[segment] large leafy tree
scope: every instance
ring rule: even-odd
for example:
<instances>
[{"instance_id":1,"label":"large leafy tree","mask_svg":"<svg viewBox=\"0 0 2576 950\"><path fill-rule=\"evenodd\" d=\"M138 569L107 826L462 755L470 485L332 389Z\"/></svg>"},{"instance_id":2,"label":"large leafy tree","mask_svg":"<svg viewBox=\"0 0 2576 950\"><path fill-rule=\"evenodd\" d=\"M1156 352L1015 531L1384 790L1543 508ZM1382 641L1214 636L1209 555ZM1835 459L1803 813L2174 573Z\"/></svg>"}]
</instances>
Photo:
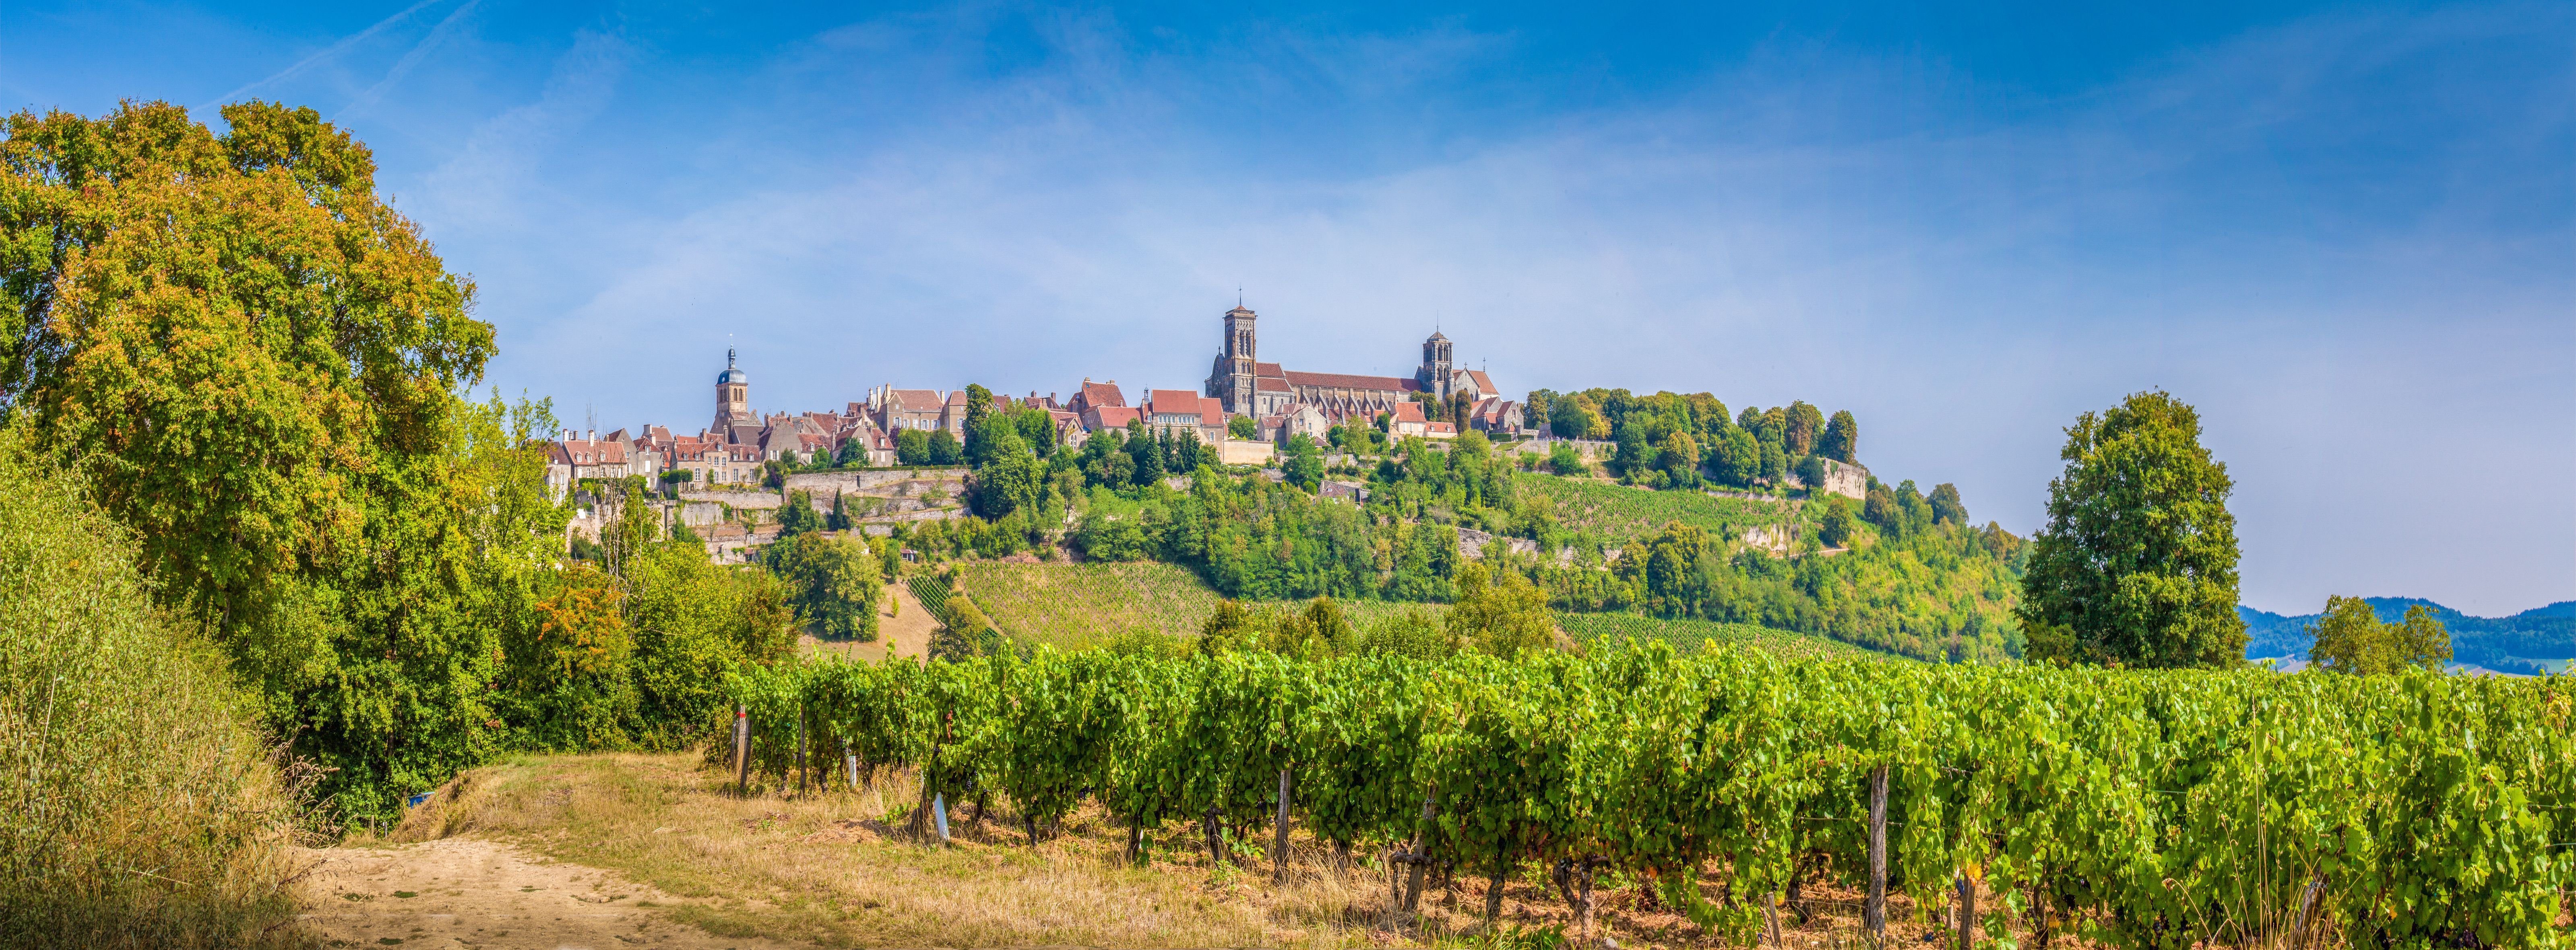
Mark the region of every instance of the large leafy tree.
<instances>
[{"instance_id":1,"label":"large leafy tree","mask_svg":"<svg viewBox=\"0 0 2576 950\"><path fill-rule=\"evenodd\" d=\"M2033 539L2018 614L2033 655L2043 659L2156 667L2232 664L2241 658L2247 637L2236 610L2238 549L2226 503L2233 486L2225 468L2201 444L2197 410L2160 390L2135 394L2101 414L2086 412L2066 431L2065 472L2051 483L2048 523Z\"/></svg>"},{"instance_id":2,"label":"large leafy tree","mask_svg":"<svg viewBox=\"0 0 2576 950\"><path fill-rule=\"evenodd\" d=\"M369 150L309 111L253 102L226 106L220 135L166 103L130 103L97 120L59 112L9 116L0 150L0 411L84 468L92 498L133 532L165 607L204 623L262 699L271 724L331 772L324 789L352 813L381 812L396 795L428 788L507 741L492 695L507 630L540 637L538 568L560 550L564 511L545 496L539 435L554 425L544 405L469 404L463 397L493 351L493 329L471 316L472 283L448 271L418 230L374 193Z\"/></svg>"},{"instance_id":3,"label":"large leafy tree","mask_svg":"<svg viewBox=\"0 0 2576 950\"><path fill-rule=\"evenodd\" d=\"M10 117L0 159L0 404L87 461L101 504L136 530L148 562L171 595L220 618L276 574L297 572L364 544L371 497L406 479L406 460L441 455L452 436L445 424L493 351L493 329L469 315L473 285L449 273L416 228L374 195L370 152L309 110L246 102L222 109L231 130L219 136L167 103L128 104L106 118L24 113Z\"/></svg>"}]
</instances>

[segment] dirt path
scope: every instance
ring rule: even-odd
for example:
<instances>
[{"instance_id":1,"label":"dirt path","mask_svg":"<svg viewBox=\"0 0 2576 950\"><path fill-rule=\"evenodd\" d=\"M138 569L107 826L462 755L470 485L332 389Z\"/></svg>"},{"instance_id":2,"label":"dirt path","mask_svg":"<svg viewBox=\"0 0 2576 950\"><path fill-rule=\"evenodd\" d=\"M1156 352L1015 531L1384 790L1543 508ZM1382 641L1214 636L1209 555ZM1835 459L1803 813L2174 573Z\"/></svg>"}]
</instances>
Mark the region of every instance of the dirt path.
<instances>
[{"instance_id":1,"label":"dirt path","mask_svg":"<svg viewBox=\"0 0 2576 950\"><path fill-rule=\"evenodd\" d=\"M722 937L670 919L668 909L690 903L595 868L547 861L505 844L471 839L444 839L425 843L381 848L329 849L308 852L319 864L304 880L305 922L333 947L474 948L592 948L663 947L690 950L768 950L798 946L757 938Z\"/></svg>"},{"instance_id":2,"label":"dirt path","mask_svg":"<svg viewBox=\"0 0 2576 950\"><path fill-rule=\"evenodd\" d=\"M890 648L893 656L920 659L925 658L928 644L937 625L904 583L898 582L886 586L889 607L879 611L880 632L877 640L865 643L821 640L808 634L801 637L800 643L806 650L837 652L865 662L878 662L887 656Z\"/></svg>"}]
</instances>

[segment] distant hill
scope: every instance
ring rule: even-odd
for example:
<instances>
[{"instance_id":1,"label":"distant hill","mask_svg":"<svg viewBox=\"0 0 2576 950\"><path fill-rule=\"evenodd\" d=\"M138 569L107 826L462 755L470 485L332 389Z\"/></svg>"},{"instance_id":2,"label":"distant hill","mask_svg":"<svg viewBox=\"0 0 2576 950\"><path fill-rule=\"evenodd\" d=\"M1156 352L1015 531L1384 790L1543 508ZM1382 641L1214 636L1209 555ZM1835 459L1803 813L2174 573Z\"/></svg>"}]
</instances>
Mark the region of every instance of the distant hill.
<instances>
[{"instance_id":1,"label":"distant hill","mask_svg":"<svg viewBox=\"0 0 2576 950\"><path fill-rule=\"evenodd\" d=\"M2410 606L2425 605L2452 634L2454 661L2512 673L2538 673L2542 667L2530 661L2576 659L2576 601L2564 601L2501 618L2474 617L2422 598L2365 597L2383 623L2399 621ZM2307 629L2320 615L2286 616L2239 606L2249 634L2247 657L2305 657L2313 639Z\"/></svg>"}]
</instances>

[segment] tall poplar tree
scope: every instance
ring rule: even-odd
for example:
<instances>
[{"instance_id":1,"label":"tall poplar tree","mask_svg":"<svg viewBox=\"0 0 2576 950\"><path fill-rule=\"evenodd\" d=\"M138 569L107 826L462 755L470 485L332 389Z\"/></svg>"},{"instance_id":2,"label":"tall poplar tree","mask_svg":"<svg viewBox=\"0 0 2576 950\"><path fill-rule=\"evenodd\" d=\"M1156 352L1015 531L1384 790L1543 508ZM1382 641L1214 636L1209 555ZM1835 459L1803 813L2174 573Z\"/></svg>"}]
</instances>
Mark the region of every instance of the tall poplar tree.
<instances>
[{"instance_id":1,"label":"tall poplar tree","mask_svg":"<svg viewBox=\"0 0 2576 950\"><path fill-rule=\"evenodd\" d=\"M2162 391L2136 393L2100 415L2086 411L2067 432L2064 473L2051 483L2047 525L2033 538L2018 615L2033 658L2144 667L2222 666L2240 662L2247 638L2238 612L2238 549L2226 503L2233 486L2225 468L2201 444L2197 410Z\"/></svg>"}]
</instances>

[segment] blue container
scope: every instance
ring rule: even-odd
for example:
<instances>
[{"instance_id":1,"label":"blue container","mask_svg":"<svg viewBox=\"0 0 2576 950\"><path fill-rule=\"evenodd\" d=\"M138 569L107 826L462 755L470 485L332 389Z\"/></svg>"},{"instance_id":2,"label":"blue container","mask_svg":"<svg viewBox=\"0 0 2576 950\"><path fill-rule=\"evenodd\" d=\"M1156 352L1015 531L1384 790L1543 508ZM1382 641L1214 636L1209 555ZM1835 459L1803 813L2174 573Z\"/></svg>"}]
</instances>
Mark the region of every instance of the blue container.
<instances>
[{"instance_id":1,"label":"blue container","mask_svg":"<svg viewBox=\"0 0 2576 950\"><path fill-rule=\"evenodd\" d=\"M406 800L406 807L417 807L429 799L435 793L424 793L411 796Z\"/></svg>"}]
</instances>

